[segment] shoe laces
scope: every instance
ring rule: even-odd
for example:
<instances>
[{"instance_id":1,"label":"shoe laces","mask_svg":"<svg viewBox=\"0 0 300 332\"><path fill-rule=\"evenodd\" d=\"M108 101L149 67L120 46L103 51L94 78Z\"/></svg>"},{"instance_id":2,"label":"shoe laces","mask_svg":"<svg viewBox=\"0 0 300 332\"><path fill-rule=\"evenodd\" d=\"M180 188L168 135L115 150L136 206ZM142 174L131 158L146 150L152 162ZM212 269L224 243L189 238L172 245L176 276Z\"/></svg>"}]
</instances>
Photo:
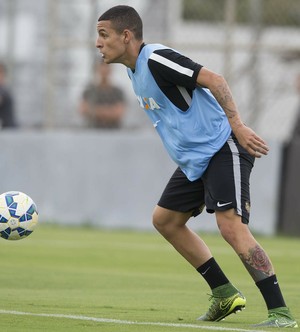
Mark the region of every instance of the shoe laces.
<instances>
[{"instance_id":1,"label":"shoe laces","mask_svg":"<svg viewBox=\"0 0 300 332\"><path fill-rule=\"evenodd\" d=\"M213 294L207 294L209 297L209 301L211 301L215 299L219 299L224 298L224 296L220 296Z\"/></svg>"},{"instance_id":2,"label":"shoe laces","mask_svg":"<svg viewBox=\"0 0 300 332\"><path fill-rule=\"evenodd\" d=\"M276 313L269 313L268 316L269 319L278 318L278 316L281 316Z\"/></svg>"},{"instance_id":3,"label":"shoe laces","mask_svg":"<svg viewBox=\"0 0 300 332\"><path fill-rule=\"evenodd\" d=\"M206 294L210 297L209 298L208 300L212 302L211 303L209 307L209 310L215 309L214 307L216 306L218 298L219 299L221 299L225 297L213 294Z\"/></svg>"},{"instance_id":4,"label":"shoe laces","mask_svg":"<svg viewBox=\"0 0 300 332\"><path fill-rule=\"evenodd\" d=\"M277 312L272 312L268 314L268 318L286 318L291 319L291 317L287 314L283 312L282 313L280 312L281 313Z\"/></svg>"}]
</instances>

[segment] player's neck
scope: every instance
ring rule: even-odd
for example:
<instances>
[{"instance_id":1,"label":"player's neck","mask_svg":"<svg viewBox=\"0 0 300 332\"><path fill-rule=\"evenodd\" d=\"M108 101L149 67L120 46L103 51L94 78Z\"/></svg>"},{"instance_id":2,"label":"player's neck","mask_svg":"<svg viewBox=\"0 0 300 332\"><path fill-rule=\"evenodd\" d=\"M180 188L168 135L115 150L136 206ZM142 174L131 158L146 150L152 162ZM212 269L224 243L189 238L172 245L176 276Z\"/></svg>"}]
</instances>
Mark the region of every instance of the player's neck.
<instances>
[{"instance_id":1,"label":"player's neck","mask_svg":"<svg viewBox=\"0 0 300 332\"><path fill-rule=\"evenodd\" d=\"M143 46L145 45L143 41L136 41L128 45L128 46L126 59L123 64L134 71L136 66L136 62L140 52Z\"/></svg>"}]
</instances>

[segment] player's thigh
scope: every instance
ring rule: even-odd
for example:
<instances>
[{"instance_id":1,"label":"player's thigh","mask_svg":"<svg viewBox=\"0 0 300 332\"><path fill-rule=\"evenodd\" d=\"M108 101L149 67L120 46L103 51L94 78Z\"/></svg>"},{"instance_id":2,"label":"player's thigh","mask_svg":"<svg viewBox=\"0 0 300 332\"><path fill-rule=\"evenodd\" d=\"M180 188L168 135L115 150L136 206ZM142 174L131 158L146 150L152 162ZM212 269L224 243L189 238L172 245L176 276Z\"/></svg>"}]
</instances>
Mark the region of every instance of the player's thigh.
<instances>
[{"instance_id":1,"label":"player's thigh","mask_svg":"<svg viewBox=\"0 0 300 332\"><path fill-rule=\"evenodd\" d=\"M203 184L202 179L200 179L193 181L188 180L184 173L178 167L171 177L162 194L157 204L159 207L176 212L184 213L188 213L193 216L197 216L202 210L204 206L204 188Z\"/></svg>"},{"instance_id":2,"label":"player's thigh","mask_svg":"<svg viewBox=\"0 0 300 332\"><path fill-rule=\"evenodd\" d=\"M153 224L157 229L170 226L171 227L175 227L185 225L191 216L192 212L182 212L171 210L161 207L157 205L154 210L153 213Z\"/></svg>"}]
</instances>

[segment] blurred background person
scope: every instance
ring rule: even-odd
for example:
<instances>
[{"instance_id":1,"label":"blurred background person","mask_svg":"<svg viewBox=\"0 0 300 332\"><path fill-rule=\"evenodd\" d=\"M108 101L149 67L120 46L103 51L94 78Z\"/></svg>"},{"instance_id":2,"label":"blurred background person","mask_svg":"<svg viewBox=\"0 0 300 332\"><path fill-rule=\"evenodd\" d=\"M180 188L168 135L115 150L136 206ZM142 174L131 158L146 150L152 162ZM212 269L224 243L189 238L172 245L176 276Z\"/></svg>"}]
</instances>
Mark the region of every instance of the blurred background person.
<instances>
[{"instance_id":1,"label":"blurred background person","mask_svg":"<svg viewBox=\"0 0 300 332\"><path fill-rule=\"evenodd\" d=\"M299 198L299 194L300 180L299 176L300 160L300 73L296 76L295 83L295 88L299 99L298 100L297 112L294 124L288 141L283 144L281 170L280 187L281 189L279 193L278 216L278 227L279 231L285 234L296 235L300 235L299 224L300 206L298 202Z\"/></svg>"},{"instance_id":2,"label":"blurred background person","mask_svg":"<svg viewBox=\"0 0 300 332\"><path fill-rule=\"evenodd\" d=\"M8 86L7 85L6 81L7 75L7 71L6 67L4 63L0 63L0 128L11 128L16 127L15 115L14 110L14 104L13 97Z\"/></svg>"},{"instance_id":3,"label":"blurred background person","mask_svg":"<svg viewBox=\"0 0 300 332\"><path fill-rule=\"evenodd\" d=\"M298 137L296 138L300 138L300 74L299 72L296 78L295 85L298 97L298 103L297 116L296 121L293 132L292 137L293 138Z\"/></svg>"},{"instance_id":4,"label":"blurred background person","mask_svg":"<svg viewBox=\"0 0 300 332\"><path fill-rule=\"evenodd\" d=\"M106 64L101 61L95 63L95 78L86 88L83 92L80 104L79 110L85 119L86 123L89 128L107 128L112 129L121 128L123 123L122 123L126 109L126 103L123 90L111 83L111 67Z\"/></svg>"}]
</instances>

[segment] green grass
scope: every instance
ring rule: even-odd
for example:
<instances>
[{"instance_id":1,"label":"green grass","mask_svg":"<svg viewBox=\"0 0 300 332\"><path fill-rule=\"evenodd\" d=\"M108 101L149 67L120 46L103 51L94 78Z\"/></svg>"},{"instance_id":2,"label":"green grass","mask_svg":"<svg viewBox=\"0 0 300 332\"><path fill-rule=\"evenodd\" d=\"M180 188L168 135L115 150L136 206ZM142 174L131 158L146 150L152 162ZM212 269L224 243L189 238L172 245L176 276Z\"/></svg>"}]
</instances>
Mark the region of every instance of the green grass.
<instances>
[{"instance_id":1,"label":"green grass","mask_svg":"<svg viewBox=\"0 0 300 332\"><path fill-rule=\"evenodd\" d=\"M209 290L203 279L155 232L143 233L124 231L107 231L89 228L70 228L40 224L36 231L29 238L19 241L7 241L0 238L1 263L0 286L0 310L53 315L79 315L100 318L144 322L156 322L182 324L196 324L209 327L222 327L228 329L251 329L250 325L266 318L266 310L259 292L232 249L217 235L204 235L203 237L211 248L215 257L233 283L242 290L247 298L247 309L241 313L229 316L225 321L218 323L199 323L194 320L208 308L208 296ZM0 332L49 331L103 331L107 332L148 331L154 332L175 331L194 331L194 328L150 325L131 325L54 317L6 314L2 313L0 317ZM300 321L299 295L300 257L300 242L298 238L277 238L258 238L272 258L287 303L297 320ZM205 328L200 331L209 330Z\"/></svg>"}]
</instances>

